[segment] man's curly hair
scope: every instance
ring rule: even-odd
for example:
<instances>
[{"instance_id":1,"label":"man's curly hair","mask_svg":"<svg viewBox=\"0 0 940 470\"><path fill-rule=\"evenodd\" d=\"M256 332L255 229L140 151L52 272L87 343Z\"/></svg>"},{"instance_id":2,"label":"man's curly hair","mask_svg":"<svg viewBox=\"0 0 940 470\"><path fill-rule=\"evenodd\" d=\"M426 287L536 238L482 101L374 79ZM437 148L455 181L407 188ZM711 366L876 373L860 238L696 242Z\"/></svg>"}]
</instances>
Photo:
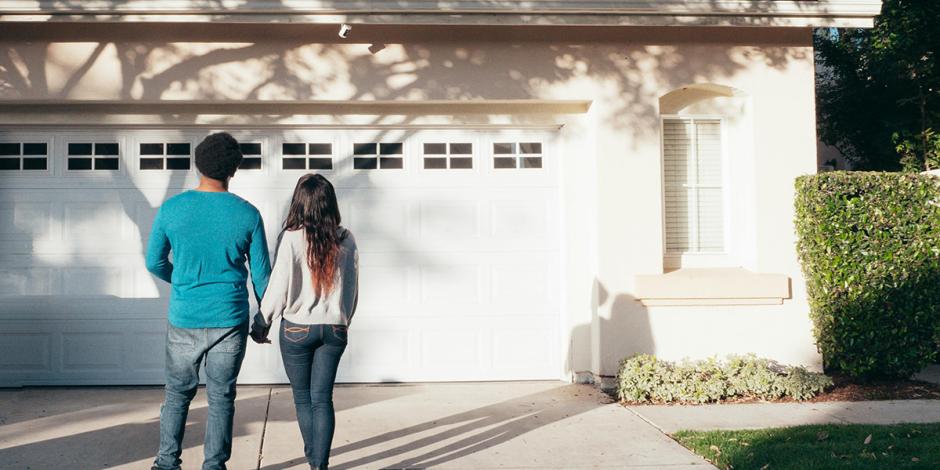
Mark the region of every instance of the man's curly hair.
<instances>
[{"instance_id":1,"label":"man's curly hair","mask_svg":"<svg viewBox=\"0 0 940 470\"><path fill-rule=\"evenodd\" d=\"M235 171L242 162L243 156L236 138L227 133L221 132L208 135L195 149L195 164L201 174L212 179L223 180L234 175Z\"/></svg>"}]
</instances>

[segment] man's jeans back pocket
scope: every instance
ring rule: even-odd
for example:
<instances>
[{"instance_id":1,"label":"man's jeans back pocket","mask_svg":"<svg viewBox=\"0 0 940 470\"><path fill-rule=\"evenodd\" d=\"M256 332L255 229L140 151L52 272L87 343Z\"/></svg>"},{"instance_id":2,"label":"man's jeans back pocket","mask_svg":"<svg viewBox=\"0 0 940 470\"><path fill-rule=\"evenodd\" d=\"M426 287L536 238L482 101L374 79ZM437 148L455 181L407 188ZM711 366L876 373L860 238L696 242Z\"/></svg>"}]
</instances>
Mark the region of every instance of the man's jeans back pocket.
<instances>
[{"instance_id":1,"label":"man's jeans back pocket","mask_svg":"<svg viewBox=\"0 0 940 470\"><path fill-rule=\"evenodd\" d=\"M223 352L239 353L245 349L247 345L247 323L243 323L242 325L234 328L221 339L216 344L214 349Z\"/></svg>"}]
</instances>

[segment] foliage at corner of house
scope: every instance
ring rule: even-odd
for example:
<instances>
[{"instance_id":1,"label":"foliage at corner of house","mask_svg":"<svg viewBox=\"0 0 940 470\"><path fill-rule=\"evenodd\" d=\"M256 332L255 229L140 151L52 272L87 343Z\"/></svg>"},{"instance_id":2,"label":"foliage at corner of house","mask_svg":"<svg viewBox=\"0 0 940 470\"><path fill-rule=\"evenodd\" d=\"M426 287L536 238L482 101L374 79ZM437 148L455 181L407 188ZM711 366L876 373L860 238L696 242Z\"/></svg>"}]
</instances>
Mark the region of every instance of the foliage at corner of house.
<instances>
[{"instance_id":1,"label":"foliage at corner of house","mask_svg":"<svg viewBox=\"0 0 940 470\"><path fill-rule=\"evenodd\" d=\"M920 370L936 357L940 331L940 183L933 176L897 173L832 172L799 178L796 183L796 222L798 254L806 280L815 336L827 371L840 371L859 378L889 377L906 378Z\"/></svg>"},{"instance_id":2,"label":"foliage at corner of house","mask_svg":"<svg viewBox=\"0 0 940 470\"><path fill-rule=\"evenodd\" d=\"M821 29L816 32L814 43L818 61L817 100L819 134L822 141L835 147L852 162L855 169L923 171L940 167L940 137L936 133L940 124L940 62L937 55L940 50L940 1L885 0L882 13L876 20L874 29Z\"/></svg>"},{"instance_id":3,"label":"foliage at corner of house","mask_svg":"<svg viewBox=\"0 0 940 470\"><path fill-rule=\"evenodd\" d=\"M935 445L940 439L940 424L901 424L897 425L816 425L754 430L714 431L680 431L673 435L678 442L722 469L777 469L838 468L865 469L940 468L940 446Z\"/></svg>"},{"instance_id":4,"label":"foliage at corner of house","mask_svg":"<svg viewBox=\"0 0 940 470\"><path fill-rule=\"evenodd\" d=\"M778 399L786 397L798 400L810 399L823 392L833 384L830 378L822 374L811 372L802 367L784 366L768 359L759 358L752 355L740 356L730 356L725 360L711 359L676 363L662 360L650 355L636 355L622 361L618 375L618 398L623 401L637 403L709 403L734 398Z\"/></svg>"}]
</instances>

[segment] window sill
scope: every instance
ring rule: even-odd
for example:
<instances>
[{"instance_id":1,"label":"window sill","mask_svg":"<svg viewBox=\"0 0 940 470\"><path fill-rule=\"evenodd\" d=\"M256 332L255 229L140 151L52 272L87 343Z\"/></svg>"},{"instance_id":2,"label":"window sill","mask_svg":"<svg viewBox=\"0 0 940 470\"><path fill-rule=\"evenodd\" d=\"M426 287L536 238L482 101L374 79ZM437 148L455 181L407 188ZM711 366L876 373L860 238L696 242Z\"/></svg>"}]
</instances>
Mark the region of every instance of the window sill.
<instances>
[{"instance_id":1,"label":"window sill","mask_svg":"<svg viewBox=\"0 0 940 470\"><path fill-rule=\"evenodd\" d=\"M656 275L636 275L635 296L645 306L700 306L723 305L778 305L790 297L790 278L782 274L754 273L742 268L687 268Z\"/></svg>"}]
</instances>

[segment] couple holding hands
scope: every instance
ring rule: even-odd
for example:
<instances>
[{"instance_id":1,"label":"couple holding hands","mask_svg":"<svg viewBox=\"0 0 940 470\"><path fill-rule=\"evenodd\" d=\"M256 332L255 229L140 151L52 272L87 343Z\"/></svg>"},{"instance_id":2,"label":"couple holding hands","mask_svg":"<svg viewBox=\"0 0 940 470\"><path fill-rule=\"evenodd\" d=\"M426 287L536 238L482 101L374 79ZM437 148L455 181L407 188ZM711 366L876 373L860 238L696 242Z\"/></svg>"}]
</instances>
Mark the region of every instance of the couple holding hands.
<instances>
[{"instance_id":1,"label":"couple holding hands","mask_svg":"<svg viewBox=\"0 0 940 470\"><path fill-rule=\"evenodd\" d=\"M166 200L157 212L147 247L146 267L154 276L171 284L166 344L166 396L160 412L160 443L153 470L178 470L189 405L198 390L200 368L204 369L208 403L203 470L223 469L231 454L236 381L245 353L248 336L258 343L271 343L267 336L274 321L280 317L279 342L283 363L292 388L298 422L304 442L304 452L312 469L327 469L335 422L332 394L337 368L347 344L347 330L357 307L358 296L358 252L353 234L342 226L334 186L322 175L306 174L298 180L278 241L272 270L262 218L255 206L228 191L228 185L243 158L237 140L225 132L207 136L195 149L195 162L201 178L198 186ZM259 310L249 326L249 304L247 282L249 270Z\"/></svg>"}]
</instances>

